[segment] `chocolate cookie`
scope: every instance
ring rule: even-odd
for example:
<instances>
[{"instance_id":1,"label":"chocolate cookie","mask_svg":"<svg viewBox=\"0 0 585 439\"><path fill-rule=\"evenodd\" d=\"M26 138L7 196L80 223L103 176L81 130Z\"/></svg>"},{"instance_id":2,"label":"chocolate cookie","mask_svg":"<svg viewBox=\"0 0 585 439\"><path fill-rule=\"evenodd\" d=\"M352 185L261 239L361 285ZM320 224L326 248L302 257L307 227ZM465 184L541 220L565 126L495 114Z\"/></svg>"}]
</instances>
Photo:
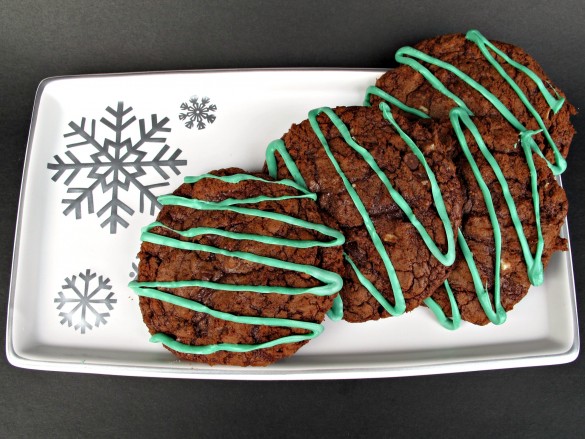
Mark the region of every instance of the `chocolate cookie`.
<instances>
[{"instance_id":1,"label":"chocolate cookie","mask_svg":"<svg viewBox=\"0 0 585 439\"><path fill-rule=\"evenodd\" d=\"M156 221L143 230L138 279L130 285L139 294L143 319L155 341L160 342L179 358L216 365L263 366L289 356L323 330L320 323L333 304L342 283L339 273L343 270L341 245L344 239L339 232L326 226L314 200L315 196L291 181L275 181L261 174L246 174L241 169L229 168L198 177L189 177L173 194L160 197L159 201L163 206Z\"/></svg>"},{"instance_id":2,"label":"chocolate cookie","mask_svg":"<svg viewBox=\"0 0 585 439\"><path fill-rule=\"evenodd\" d=\"M527 293L531 284L540 284L543 279L543 271L554 252L567 249L567 241L558 235L567 214L568 204L565 194L544 160L520 142L514 128L500 118L469 118L463 110L456 110L453 119L454 128L460 137L461 151L457 160L458 173L466 190L466 201L460 234L457 258L446 286L439 288L426 303L441 316L433 301L438 304L445 315L456 318L452 323L442 321L449 327L457 326L457 314L464 320L481 325L491 322L501 325L506 319L506 311L510 311ZM458 309L453 313L449 293L453 294Z\"/></svg>"},{"instance_id":3,"label":"chocolate cookie","mask_svg":"<svg viewBox=\"0 0 585 439\"><path fill-rule=\"evenodd\" d=\"M569 118L577 112L574 107L566 101L563 93L554 85L538 63L519 47L495 41L489 41L477 31L473 30L464 35L460 34L445 35L423 41L412 47L403 47L396 52L396 60L403 65L384 74L376 83L377 87L410 106L438 119L447 119L451 109L458 106L466 108L476 117L501 115L520 133L531 133L529 140L535 142L535 147L541 150L556 174L562 173L567 165L565 161L574 132ZM376 105L380 100L374 94L370 100Z\"/></svg>"},{"instance_id":4,"label":"chocolate cookie","mask_svg":"<svg viewBox=\"0 0 585 439\"><path fill-rule=\"evenodd\" d=\"M384 103L382 108L355 107L323 108L310 112L308 120L293 126L283 139L272 143L267 150L267 169L273 177L294 179L318 195L319 208L336 222L346 238L344 286L341 292L344 308L344 319L351 322L360 322L404 313L420 305L446 278L455 257L455 238L462 216L463 195L454 164L447 155L457 146L448 124L424 120L412 122L400 115L393 117Z\"/></svg>"}]
</instances>

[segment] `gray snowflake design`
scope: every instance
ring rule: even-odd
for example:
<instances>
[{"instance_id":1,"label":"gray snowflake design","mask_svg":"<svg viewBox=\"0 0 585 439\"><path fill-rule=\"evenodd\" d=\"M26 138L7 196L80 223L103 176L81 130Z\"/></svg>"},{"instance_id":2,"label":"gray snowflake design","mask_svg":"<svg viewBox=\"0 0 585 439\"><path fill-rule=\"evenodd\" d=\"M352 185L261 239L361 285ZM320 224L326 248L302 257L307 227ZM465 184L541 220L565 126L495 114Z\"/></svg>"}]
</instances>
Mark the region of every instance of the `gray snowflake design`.
<instances>
[{"instance_id":1,"label":"gray snowflake design","mask_svg":"<svg viewBox=\"0 0 585 439\"><path fill-rule=\"evenodd\" d=\"M109 311L113 310L113 305L117 303L117 299L113 298L115 292L110 292L111 288L110 279L94 273L88 268L85 273L81 272L77 275L65 278L65 282L62 288L54 302L58 304L57 309L62 311L58 314L62 318L60 323L69 327L74 326L74 330L80 330L81 334L85 334L86 330L91 330L94 326L98 327L107 323L106 317L111 317Z\"/></svg>"},{"instance_id":2,"label":"gray snowflake design","mask_svg":"<svg viewBox=\"0 0 585 439\"><path fill-rule=\"evenodd\" d=\"M129 272L129 277L135 280L138 274L138 263L139 261L137 257L136 262L131 262L131 269Z\"/></svg>"},{"instance_id":3,"label":"gray snowflake design","mask_svg":"<svg viewBox=\"0 0 585 439\"><path fill-rule=\"evenodd\" d=\"M197 123L197 127L200 131L205 128L207 123L211 124L216 120L216 116L210 113L215 112L218 107L214 104L208 105L211 100L207 97L202 97L200 103L198 96L192 96L189 100L189 102L185 102L181 104L180 109L186 111L185 113L180 113L178 118L182 121L186 121L185 126L190 129Z\"/></svg>"},{"instance_id":4,"label":"gray snowflake design","mask_svg":"<svg viewBox=\"0 0 585 439\"><path fill-rule=\"evenodd\" d=\"M106 199L96 212L97 216L104 219L101 225L102 229L109 225L109 232L115 234L121 224L125 229L129 225L127 218L135 213L128 198L132 188L140 193L139 208L142 214L145 209L145 204L149 203L151 216L161 207L151 189L169 185L169 170L179 175L179 167L187 164L186 160L180 159L181 149L176 149L171 153L165 137L161 137L160 133L171 132L170 128L166 126L169 121L167 117L159 120L157 114L152 114L149 129L144 119L138 119L130 114L133 110L131 106L125 107L123 102L118 102L117 108L107 107L105 111L112 117L102 117L99 121L99 126L107 135L102 143L96 138L98 122L94 119L88 122L84 116L79 124L72 121L68 124L72 131L63 135L76 140L67 145L66 158L54 155L55 162L47 164L47 168L55 172L51 179L56 182L65 175L64 185L68 186L75 180L84 175L87 177L86 186L70 187L66 191L73 196L61 201L68 206L62 212L67 215L74 211L76 219L80 219L82 215L82 207L86 203L88 214L94 214L95 210L94 196L100 192L106 195ZM140 178L145 176L149 177L154 171L164 180L151 184L145 184ZM139 138L132 140L129 130L138 120Z\"/></svg>"}]
</instances>

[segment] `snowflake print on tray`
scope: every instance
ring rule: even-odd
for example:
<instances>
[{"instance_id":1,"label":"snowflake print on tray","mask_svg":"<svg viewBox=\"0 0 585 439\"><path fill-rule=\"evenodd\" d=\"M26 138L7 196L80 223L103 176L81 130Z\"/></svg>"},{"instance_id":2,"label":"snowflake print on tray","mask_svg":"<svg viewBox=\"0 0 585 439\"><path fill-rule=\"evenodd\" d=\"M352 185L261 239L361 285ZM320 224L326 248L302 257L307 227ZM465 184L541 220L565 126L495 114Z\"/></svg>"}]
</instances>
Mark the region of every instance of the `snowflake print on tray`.
<instances>
[{"instance_id":1,"label":"snowflake print on tray","mask_svg":"<svg viewBox=\"0 0 585 439\"><path fill-rule=\"evenodd\" d=\"M62 211L66 216L75 211L76 220L81 218L83 204L87 205L87 212L104 219L101 223L102 228L109 226L110 233L115 234L120 226L127 227L129 224L127 218L135 213L132 192L139 192L139 209L141 213L145 211L145 203L149 203L151 216L160 205L151 190L155 188L168 185L169 171L180 174L179 167L187 164L186 160L180 160L181 150L176 148L173 152L161 133L171 132L171 128L166 126L169 121L167 117L159 120L157 114L152 114L148 130L146 121L131 115L132 107L125 107L123 102L118 102L116 108L107 107L105 111L110 115L99 120L82 118L80 124L70 121L69 126L72 131L65 134L64 137L74 139L73 143L68 143L65 157L54 155L55 163L48 163L48 169L55 171L52 180L57 181L65 175L64 184L68 187L75 179L76 187L69 187L66 192L72 196L61 201L68 206ZM158 182L147 184L144 179L158 178ZM102 140L98 140L98 130L101 135Z\"/></svg>"},{"instance_id":2,"label":"snowflake print on tray","mask_svg":"<svg viewBox=\"0 0 585 439\"><path fill-rule=\"evenodd\" d=\"M106 317L111 317L109 311L113 310L113 306L118 300L113 298L115 292L110 292L111 289L110 280L87 269L85 273L81 272L77 275L65 278L65 282L62 288L54 302L58 304L57 309L62 311L58 314L62 318L60 323L69 327L73 326L75 330L79 330L83 335L87 329L91 330L94 326L98 327L107 323Z\"/></svg>"},{"instance_id":3,"label":"snowflake print on tray","mask_svg":"<svg viewBox=\"0 0 585 439\"><path fill-rule=\"evenodd\" d=\"M180 109L187 112L179 114L179 119L183 121L186 119L185 126L190 129L194 126L195 122L197 122L197 127L200 131L205 128L207 123L211 124L216 120L216 116L210 113L217 111L217 106L213 104L209 106L210 100L208 97L203 97L200 103L198 96L192 96L189 100L189 102L185 102L181 104Z\"/></svg>"},{"instance_id":4,"label":"snowflake print on tray","mask_svg":"<svg viewBox=\"0 0 585 439\"><path fill-rule=\"evenodd\" d=\"M131 269L129 272L129 277L133 279L134 281L137 277L138 273L138 268L139 260L137 257L134 262L131 263Z\"/></svg>"}]
</instances>

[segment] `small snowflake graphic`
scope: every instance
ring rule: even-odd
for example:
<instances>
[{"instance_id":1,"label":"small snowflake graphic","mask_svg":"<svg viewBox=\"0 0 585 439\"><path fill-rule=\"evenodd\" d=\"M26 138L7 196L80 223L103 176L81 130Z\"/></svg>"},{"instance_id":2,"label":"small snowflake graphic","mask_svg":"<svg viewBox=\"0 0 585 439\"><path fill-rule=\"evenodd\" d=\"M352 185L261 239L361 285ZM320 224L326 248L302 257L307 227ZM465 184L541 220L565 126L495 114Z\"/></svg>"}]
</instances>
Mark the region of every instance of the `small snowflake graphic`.
<instances>
[{"instance_id":1,"label":"small snowflake graphic","mask_svg":"<svg viewBox=\"0 0 585 439\"><path fill-rule=\"evenodd\" d=\"M81 272L77 275L65 278L65 282L62 288L54 302L58 304L57 309L62 311L58 314L62 318L60 322L62 325L67 324L68 327L74 326L74 330L80 330L81 334L85 334L86 329L91 329L107 323L106 318L110 316L110 312L99 312L113 309L113 304L117 303L117 299L113 298L115 292L109 292L111 289L110 280L87 269L85 273ZM97 278L97 282L93 281Z\"/></svg>"},{"instance_id":2,"label":"small snowflake graphic","mask_svg":"<svg viewBox=\"0 0 585 439\"><path fill-rule=\"evenodd\" d=\"M132 262L131 267L131 269L129 273L129 277L133 279L134 279L137 277L138 271L138 265L136 262Z\"/></svg>"},{"instance_id":3,"label":"small snowflake graphic","mask_svg":"<svg viewBox=\"0 0 585 439\"><path fill-rule=\"evenodd\" d=\"M139 191L140 213L144 212L145 202L150 203L150 213L154 214L155 208L161 207L151 189L168 185L168 169L179 175L179 167L187 165L187 161L179 158L182 152L179 148L169 154L170 147L159 133L170 132L170 128L166 126L169 121L166 117L159 121L157 114L151 114L150 129L144 119L138 119L139 134L135 140L129 133L131 129L135 130L137 118L130 114L134 108L124 106L124 102L118 102L117 108L107 107L105 111L112 117L102 117L99 121L99 126L106 134L103 141L97 140L97 121L93 118L89 123L84 116L79 124L72 121L68 124L72 131L65 134L64 138L75 138L74 143L67 144L66 159L55 154L53 163L48 163L47 168L55 172L51 180L57 182L63 175L68 174L64 181L66 186L86 174L88 184L78 187L69 187L66 192L73 197L61 200L67 206L63 212L66 216L74 211L76 219L81 219L82 207L85 202L89 214L95 213L95 197L100 196L103 202L98 208L96 216L105 218L100 227L109 226L110 233L115 234L119 225L127 228L129 224L126 218L133 215L135 211L130 207L129 192L133 189ZM140 181L142 177L150 178L151 170L164 180L151 184ZM162 148L154 144L163 144Z\"/></svg>"},{"instance_id":4,"label":"small snowflake graphic","mask_svg":"<svg viewBox=\"0 0 585 439\"><path fill-rule=\"evenodd\" d=\"M211 124L216 120L216 116L209 113L217 111L217 106L213 104L209 106L210 100L208 97L203 97L200 103L198 96L192 96L189 100L189 102L185 102L181 104L180 109L186 111L185 113L179 113L179 120L186 120L185 126L190 129L193 127L195 122L197 122L197 127L200 131L205 128L207 123Z\"/></svg>"}]
</instances>

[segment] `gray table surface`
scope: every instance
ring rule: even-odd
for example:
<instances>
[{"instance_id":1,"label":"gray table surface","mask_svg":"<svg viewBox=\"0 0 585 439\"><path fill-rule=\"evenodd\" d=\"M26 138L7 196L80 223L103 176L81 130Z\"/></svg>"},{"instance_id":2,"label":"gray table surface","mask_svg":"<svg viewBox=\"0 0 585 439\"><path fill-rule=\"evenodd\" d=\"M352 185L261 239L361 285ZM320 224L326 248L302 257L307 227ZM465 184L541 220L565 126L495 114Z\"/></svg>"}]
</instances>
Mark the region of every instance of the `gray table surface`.
<instances>
[{"instance_id":1,"label":"gray table surface","mask_svg":"<svg viewBox=\"0 0 585 439\"><path fill-rule=\"evenodd\" d=\"M533 55L578 108L585 102L585 4L581 1L554 2L536 1L304 1L122 1L2 1L0 5L0 168L0 183L5 197L0 209L0 321L5 323L14 231L23 162L34 96L39 81L50 76L95 73L187 69L273 67L340 67L383 68L393 66L393 52L399 47L433 35L478 28L488 37L517 44ZM569 365L394 379L288 382L229 382L138 378L31 371L14 368L4 359L0 361L0 437L131 437L180 436L199 437L433 437L437 436L510 437L582 437L585 432L585 361L582 357ZM585 243L584 164L585 158L585 119L580 115L574 119L578 132L563 179L570 202L569 219L579 303L585 298ZM580 320L585 321L585 307L581 306Z\"/></svg>"}]
</instances>

